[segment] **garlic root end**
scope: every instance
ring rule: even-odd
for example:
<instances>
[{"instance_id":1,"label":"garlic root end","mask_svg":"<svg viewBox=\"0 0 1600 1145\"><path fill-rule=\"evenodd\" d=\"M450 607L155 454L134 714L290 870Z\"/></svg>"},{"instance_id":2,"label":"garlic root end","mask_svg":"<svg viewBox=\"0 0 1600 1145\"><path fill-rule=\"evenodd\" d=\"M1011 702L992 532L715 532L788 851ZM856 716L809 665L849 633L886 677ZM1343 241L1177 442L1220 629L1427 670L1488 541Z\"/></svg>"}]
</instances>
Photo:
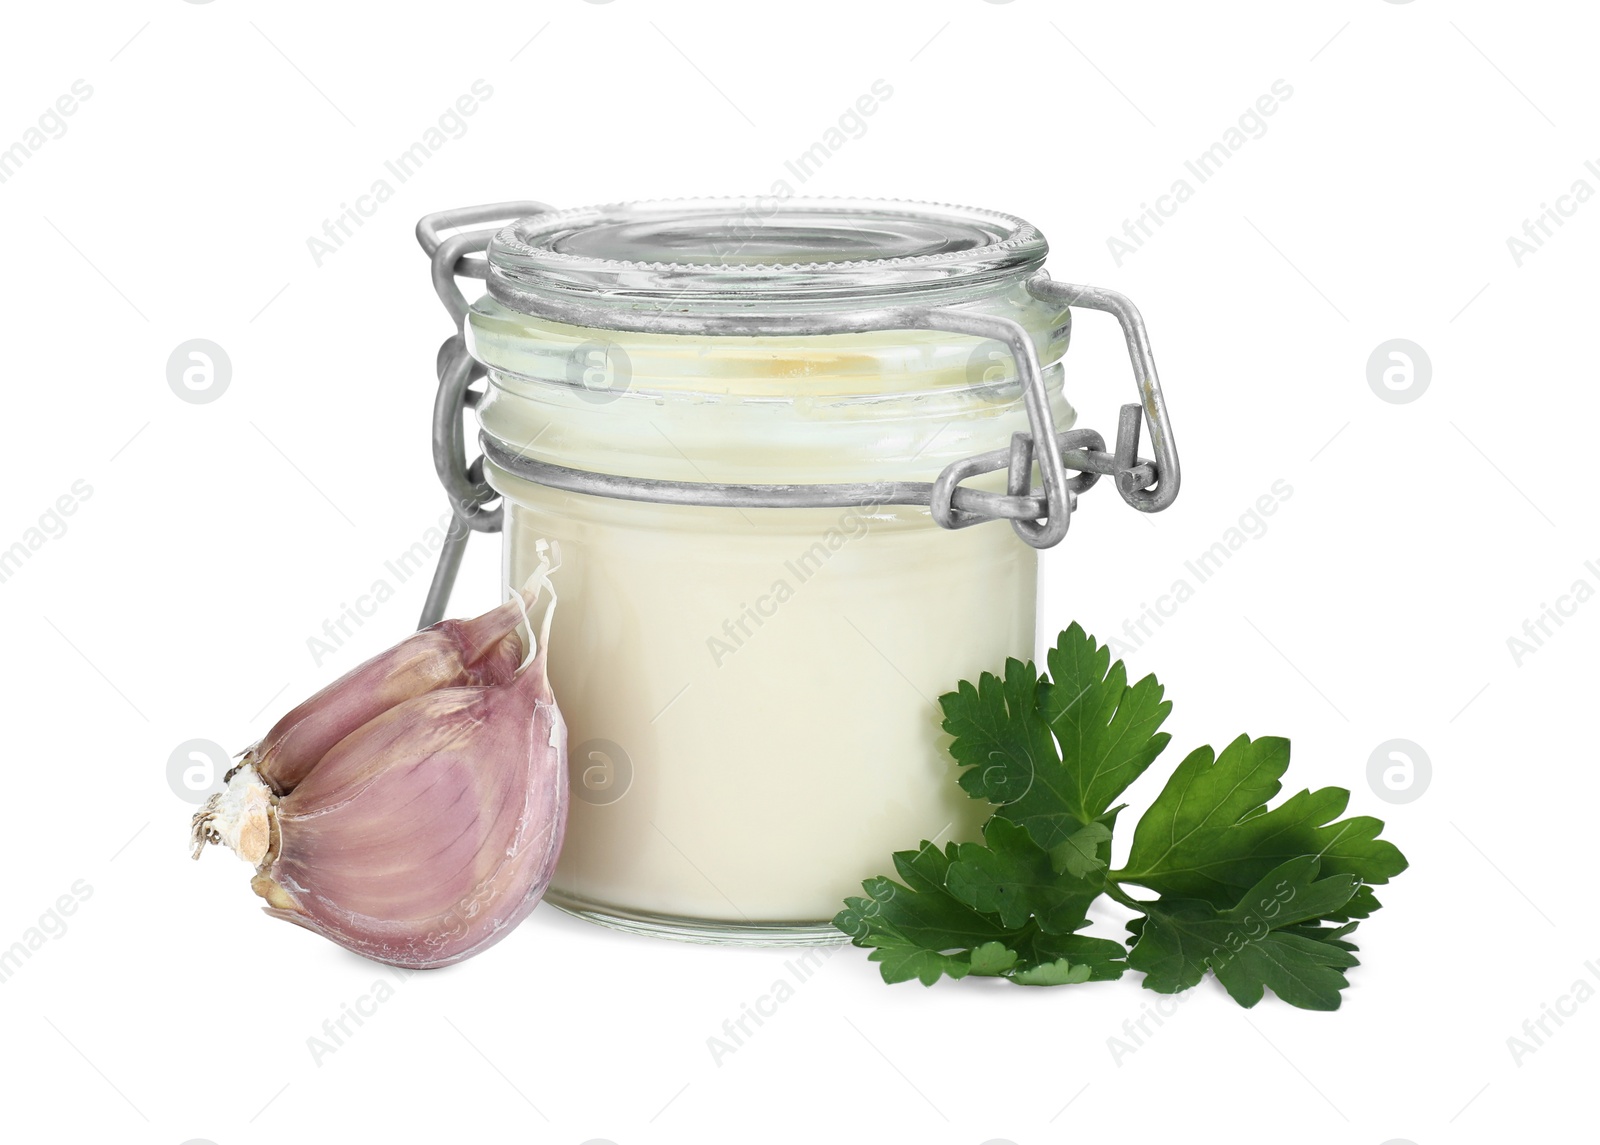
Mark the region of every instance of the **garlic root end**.
<instances>
[{"instance_id":1,"label":"garlic root end","mask_svg":"<svg viewBox=\"0 0 1600 1145\"><path fill-rule=\"evenodd\" d=\"M211 796L192 819L192 857L197 859L207 843L224 843L240 857L254 866L259 866L267 856L275 834L275 813L276 797L250 764L233 771L224 790Z\"/></svg>"}]
</instances>

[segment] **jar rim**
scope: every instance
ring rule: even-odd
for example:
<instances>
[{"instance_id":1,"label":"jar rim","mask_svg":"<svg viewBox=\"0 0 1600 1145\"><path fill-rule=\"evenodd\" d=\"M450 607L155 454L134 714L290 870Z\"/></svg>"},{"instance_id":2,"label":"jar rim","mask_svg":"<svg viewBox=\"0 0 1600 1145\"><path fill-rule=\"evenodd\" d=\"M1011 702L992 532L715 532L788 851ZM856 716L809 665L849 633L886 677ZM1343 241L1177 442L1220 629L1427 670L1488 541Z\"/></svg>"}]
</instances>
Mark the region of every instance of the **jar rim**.
<instances>
[{"instance_id":1,"label":"jar rim","mask_svg":"<svg viewBox=\"0 0 1600 1145\"><path fill-rule=\"evenodd\" d=\"M517 310L541 299L613 305L621 309L670 303L674 310L732 314L761 309L902 302L983 290L1025 279L1042 267L1049 246L1039 229L1017 216L976 208L898 200L806 197L731 197L666 199L615 203L546 212L520 219L497 232L487 248L490 293Z\"/></svg>"}]
</instances>

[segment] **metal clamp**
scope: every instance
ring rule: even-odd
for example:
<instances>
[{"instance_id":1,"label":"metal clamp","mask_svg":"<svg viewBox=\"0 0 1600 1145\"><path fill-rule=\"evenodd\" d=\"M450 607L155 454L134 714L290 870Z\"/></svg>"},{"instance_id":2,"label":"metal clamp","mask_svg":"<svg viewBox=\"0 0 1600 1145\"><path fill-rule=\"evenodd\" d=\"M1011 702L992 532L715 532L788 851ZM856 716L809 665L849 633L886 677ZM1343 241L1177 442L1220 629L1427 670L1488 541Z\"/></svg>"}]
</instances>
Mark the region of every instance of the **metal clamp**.
<instances>
[{"instance_id":1,"label":"metal clamp","mask_svg":"<svg viewBox=\"0 0 1600 1145\"><path fill-rule=\"evenodd\" d=\"M456 282L458 277L487 278L487 259L482 255L498 227L464 231L446 237L443 232L490 222L505 223L551 209L548 205L532 201L517 201L464 208L430 214L419 221L415 231L420 244L431 259L434 288L454 321L457 332L442 343L436 357L437 394L433 413L432 440L435 470L450 499L452 517L419 621L419 629L443 619L471 531L496 532L503 528L503 505L490 505L498 496L482 477L483 458L467 463L464 420L466 409L475 408L483 395L471 386L486 376L487 369L471 357L465 343L464 324L470 306Z\"/></svg>"},{"instance_id":2,"label":"metal clamp","mask_svg":"<svg viewBox=\"0 0 1600 1145\"><path fill-rule=\"evenodd\" d=\"M572 492L657 503L743 507L830 507L871 504L925 505L938 525L953 530L995 520L1008 520L1019 537L1034 548L1050 548L1065 538L1078 495L1108 474L1126 503L1146 513L1165 509L1178 494L1179 466L1170 423L1141 315L1126 297L1102 288L1054 283L1042 272L1026 283L1033 296L1058 305L1103 310L1116 316L1123 330L1141 401L1120 409L1115 449L1108 453L1102 436L1091 430L1056 431L1038 355L1025 327L1012 319L953 309L924 307L884 308L840 314L697 315L669 309L620 311L599 304L533 294L482 258L495 229L463 231L445 239L441 231L490 221L507 222L551 209L543 203L515 201L427 215L417 226L418 240L431 257L434 286L458 330L441 348L437 363L439 390L433 428L435 467L451 499L454 518L420 621L423 627L442 618L470 531L499 531L504 507L486 508L497 496L482 478L483 457L467 465L462 417L482 396L470 386L487 372L466 350L464 324L469 308L456 277L484 278L493 297L515 309L564 324L624 331L722 336L823 335L923 328L993 340L1005 346L1017 371L1030 431L1015 433L1009 447L953 462L934 481L831 484L736 484L645 479L572 469L527 457L482 434L483 455L502 469L532 482ZM964 481L1004 469L1009 474L1005 494L967 488ZM1141 428L1148 428L1155 460L1138 457ZM1038 451L1040 441L1054 442L1054 448Z\"/></svg>"},{"instance_id":3,"label":"metal clamp","mask_svg":"<svg viewBox=\"0 0 1600 1145\"><path fill-rule=\"evenodd\" d=\"M1116 316L1123 332L1141 401L1120 408L1114 472L1121 497L1131 506L1143 512L1157 512L1169 506L1177 496L1181 478L1179 461L1168 413L1142 316L1131 301L1119 293L1098 287L1056 283L1041 273L1028 281L1028 290L1036 297L1056 304L1104 311ZM1152 464L1138 460L1141 416L1149 432L1150 443L1157 456Z\"/></svg>"}]
</instances>

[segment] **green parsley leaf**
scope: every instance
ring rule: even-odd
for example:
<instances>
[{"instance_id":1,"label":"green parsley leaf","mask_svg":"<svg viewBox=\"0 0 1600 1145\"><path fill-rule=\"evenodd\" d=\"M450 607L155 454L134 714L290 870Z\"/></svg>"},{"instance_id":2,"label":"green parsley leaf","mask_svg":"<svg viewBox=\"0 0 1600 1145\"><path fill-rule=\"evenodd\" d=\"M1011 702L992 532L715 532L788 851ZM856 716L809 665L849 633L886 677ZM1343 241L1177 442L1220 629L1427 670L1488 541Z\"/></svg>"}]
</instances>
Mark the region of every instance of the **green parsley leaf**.
<instances>
[{"instance_id":1,"label":"green parsley leaf","mask_svg":"<svg viewBox=\"0 0 1600 1145\"><path fill-rule=\"evenodd\" d=\"M954 692L940 696L944 729L954 737L949 752L964 769L958 780L970 796L1002 805L1012 804L1028 795L1037 775L1052 776L1060 769L1060 760L1048 727L1038 712L1039 676L1034 664L1008 658L1003 679L988 672L982 673L976 685L962 680Z\"/></svg>"},{"instance_id":2,"label":"green parsley leaf","mask_svg":"<svg viewBox=\"0 0 1600 1145\"><path fill-rule=\"evenodd\" d=\"M949 868L945 885L955 898L977 911L998 916L1005 926L1018 929L1032 916L1042 932L1068 934L1086 925L1089 904L1103 892L1103 878L1079 879L1053 871L1050 854L1033 842L1024 828L996 815L984 827L985 844L965 843L956 846L956 860ZM1110 831L1106 831L1104 847L1109 852Z\"/></svg>"},{"instance_id":3,"label":"green parsley leaf","mask_svg":"<svg viewBox=\"0 0 1600 1145\"><path fill-rule=\"evenodd\" d=\"M1336 926L1325 926L1315 922L1307 922L1283 928L1284 932L1324 942L1354 954L1360 948L1345 939L1352 931L1359 925L1355 922L1349 922Z\"/></svg>"},{"instance_id":4,"label":"green parsley leaf","mask_svg":"<svg viewBox=\"0 0 1600 1145\"><path fill-rule=\"evenodd\" d=\"M1382 905L1368 886L1363 885L1343 908L1327 916L1327 921L1346 923L1353 929L1355 921L1371 917Z\"/></svg>"},{"instance_id":5,"label":"green parsley leaf","mask_svg":"<svg viewBox=\"0 0 1600 1145\"><path fill-rule=\"evenodd\" d=\"M1150 904L1129 956L1129 966L1145 973L1145 987L1164 993L1174 993L1197 985L1209 968L1237 1002L1248 1008L1259 1002L1268 987L1284 1002L1305 1009L1334 1010L1340 1005L1340 991L1348 985L1342 971L1358 963L1348 946L1330 933L1298 925L1335 913L1350 900L1359 885L1351 874L1335 874L1318 880L1319 863L1315 857L1301 856L1271 870L1230 908L1223 910L1200 899L1166 899Z\"/></svg>"},{"instance_id":6,"label":"green parsley leaf","mask_svg":"<svg viewBox=\"0 0 1600 1145\"><path fill-rule=\"evenodd\" d=\"M1110 822L1121 808L1114 809L1101 819L1083 826L1049 852L1053 869L1079 879L1085 879L1097 872L1104 872L1109 866L1109 844L1112 837Z\"/></svg>"},{"instance_id":7,"label":"green parsley leaf","mask_svg":"<svg viewBox=\"0 0 1600 1145\"><path fill-rule=\"evenodd\" d=\"M1054 855L1058 870L1067 870L1081 848L1069 844L1079 831L1107 813L1116 797L1147 768L1171 737L1157 731L1172 708L1152 675L1128 687L1123 662L1110 663L1110 653L1074 623L1047 657L1053 679L1040 679L1036 667L1013 659L1006 663L1004 680L985 672L976 686L966 682L941 698L945 730L954 737L950 752L965 769L959 780L967 793L1000 805L1005 818L1026 828L1036 843Z\"/></svg>"},{"instance_id":8,"label":"green parsley leaf","mask_svg":"<svg viewBox=\"0 0 1600 1145\"><path fill-rule=\"evenodd\" d=\"M894 853L893 862L905 884L882 877L865 880L866 897L851 897L832 922L857 945L875 948L869 959L880 963L882 976L889 983L918 979L929 986L943 974L959 980L972 969L969 950L1014 936L998 919L988 917L961 903L945 889L945 879L958 845L951 843L944 851L926 840L918 850Z\"/></svg>"},{"instance_id":9,"label":"green parsley leaf","mask_svg":"<svg viewBox=\"0 0 1600 1145\"><path fill-rule=\"evenodd\" d=\"M970 952L969 959L970 972L978 975L992 976L1001 975L1015 967L1018 961L1018 953L998 941L990 941L975 948Z\"/></svg>"},{"instance_id":10,"label":"green parsley leaf","mask_svg":"<svg viewBox=\"0 0 1600 1145\"><path fill-rule=\"evenodd\" d=\"M1010 976L1012 981L1021 985L1048 986L1083 983L1091 979L1091 967L1087 964L1074 964L1065 958L1052 962L1039 964L1017 971Z\"/></svg>"},{"instance_id":11,"label":"green parsley leaf","mask_svg":"<svg viewBox=\"0 0 1600 1145\"><path fill-rule=\"evenodd\" d=\"M1058 935L1037 932L1021 936L1015 941L1019 952L1019 968L1009 976L1014 983L1029 985L1047 985L1056 983L1041 980L1055 973L1050 969L1063 962L1075 967L1088 966L1087 981L1105 981L1120 978L1127 968L1127 949L1121 942L1084 934Z\"/></svg>"},{"instance_id":12,"label":"green parsley leaf","mask_svg":"<svg viewBox=\"0 0 1600 1145\"><path fill-rule=\"evenodd\" d=\"M1172 702L1163 700L1164 689L1151 674L1129 687L1123 661L1110 662L1110 652L1075 623L1060 635L1056 646L1046 654L1051 680L1042 691L1040 706L1045 719L1061 748L1070 783L1071 803L1081 824L1101 818L1121 793L1137 779L1164 750L1171 736L1158 730L1171 711Z\"/></svg>"},{"instance_id":13,"label":"green parsley leaf","mask_svg":"<svg viewBox=\"0 0 1600 1145\"><path fill-rule=\"evenodd\" d=\"M947 844L943 850L926 841L918 851L897 852L892 858L904 883L881 877L865 881L866 897L851 897L833 921L856 945L874 948L870 960L878 962L884 981L891 983L918 979L928 986L943 976L959 979L970 975L1004 976L1023 984L1053 984L1118 978L1125 970L1126 947L1115 941L1066 933L1046 934L1026 911L1015 926L1007 926L998 912L982 912L961 901L947 887L962 847L984 851L980 844ZM1020 828L1009 824L996 828L992 819L990 829L1015 850L1014 861L1041 864L1046 858ZM1084 911L1097 892L1074 891L1080 901L1064 907L1056 920L1075 929L1084 925ZM995 893L976 870L985 894Z\"/></svg>"},{"instance_id":14,"label":"green parsley leaf","mask_svg":"<svg viewBox=\"0 0 1600 1145\"><path fill-rule=\"evenodd\" d=\"M1137 824L1127 866L1111 875L1116 881L1134 883L1166 895L1196 897L1222 907L1237 901L1239 894L1285 860L1306 855L1318 856L1328 874L1352 874L1364 883L1383 883L1406 868L1406 861L1394 844L1377 839L1383 821L1363 816L1337 820L1348 804L1349 792L1338 788L1302 791L1270 811L1265 802L1278 793L1289 759L1289 743L1281 738L1239 736L1217 757L1208 746L1195 750L1179 764L1160 795ZM1365 917L1377 902L1369 894L1358 902L1349 917Z\"/></svg>"}]
</instances>

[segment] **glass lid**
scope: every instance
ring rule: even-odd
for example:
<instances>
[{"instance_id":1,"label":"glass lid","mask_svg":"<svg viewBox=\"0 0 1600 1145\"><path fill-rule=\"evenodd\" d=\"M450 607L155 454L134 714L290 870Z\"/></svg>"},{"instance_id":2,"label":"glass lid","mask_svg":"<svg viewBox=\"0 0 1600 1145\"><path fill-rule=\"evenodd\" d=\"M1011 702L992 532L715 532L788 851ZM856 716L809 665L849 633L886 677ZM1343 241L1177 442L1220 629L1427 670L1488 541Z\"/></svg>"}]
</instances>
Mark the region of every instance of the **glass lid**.
<instances>
[{"instance_id":1,"label":"glass lid","mask_svg":"<svg viewBox=\"0 0 1600 1145\"><path fill-rule=\"evenodd\" d=\"M490 293L515 309L521 299L634 302L701 310L737 310L753 304L846 301L928 301L930 295L979 292L1017 281L1041 268L1049 247L1037 227L1013 216L972 208L882 200L721 198L620 203L549 212L520 220L498 232L488 246Z\"/></svg>"}]
</instances>

